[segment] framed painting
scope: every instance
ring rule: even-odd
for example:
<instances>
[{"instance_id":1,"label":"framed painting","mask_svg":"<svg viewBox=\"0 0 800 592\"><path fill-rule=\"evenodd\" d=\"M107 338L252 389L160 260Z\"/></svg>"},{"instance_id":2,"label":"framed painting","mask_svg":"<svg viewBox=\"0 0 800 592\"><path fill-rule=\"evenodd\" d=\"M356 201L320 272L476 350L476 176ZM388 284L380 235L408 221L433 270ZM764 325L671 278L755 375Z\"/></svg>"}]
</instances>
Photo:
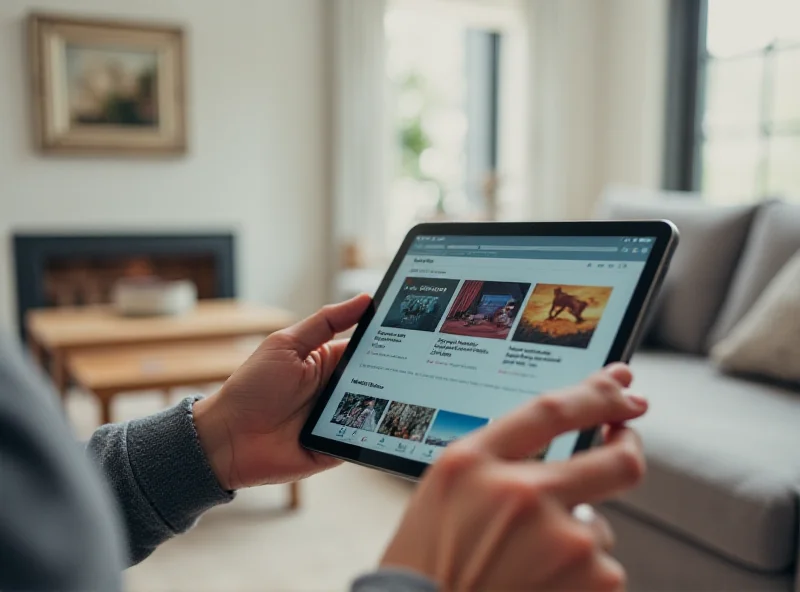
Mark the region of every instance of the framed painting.
<instances>
[{"instance_id":1,"label":"framed painting","mask_svg":"<svg viewBox=\"0 0 800 592\"><path fill-rule=\"evenodd\" d=\"M135 154L182 153L186 151L186 99L184 34L181 28L152 24L88 19L33 13L29 18L29 45L35 137L38 148L48 153Z\"/></svg>"}]
</instances>

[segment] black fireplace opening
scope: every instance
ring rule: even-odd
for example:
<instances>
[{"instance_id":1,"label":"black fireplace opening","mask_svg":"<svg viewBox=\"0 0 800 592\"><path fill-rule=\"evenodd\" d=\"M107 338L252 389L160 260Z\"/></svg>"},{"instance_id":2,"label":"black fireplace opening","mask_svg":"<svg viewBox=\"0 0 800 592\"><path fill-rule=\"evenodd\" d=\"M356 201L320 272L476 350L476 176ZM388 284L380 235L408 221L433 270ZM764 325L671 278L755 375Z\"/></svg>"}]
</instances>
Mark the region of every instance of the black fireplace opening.
<instances>
[{"instance_id":1,"label":"black fireplace opening","mask_svg":"<svg viewBox=\"0 0 800 592\"><path fill-rule=\"evenodd\" d=\"M112 287L119 279L129 277L153 276L166 280L190 280L196 285L199 298L235 298L235 235L228 231L208 234L77 234L13 233L13 248L16 276L17 316L20 334L24 338L24 322L27 311L36 308L104 304L110 302Z\"/></svg>"}]
</instances>

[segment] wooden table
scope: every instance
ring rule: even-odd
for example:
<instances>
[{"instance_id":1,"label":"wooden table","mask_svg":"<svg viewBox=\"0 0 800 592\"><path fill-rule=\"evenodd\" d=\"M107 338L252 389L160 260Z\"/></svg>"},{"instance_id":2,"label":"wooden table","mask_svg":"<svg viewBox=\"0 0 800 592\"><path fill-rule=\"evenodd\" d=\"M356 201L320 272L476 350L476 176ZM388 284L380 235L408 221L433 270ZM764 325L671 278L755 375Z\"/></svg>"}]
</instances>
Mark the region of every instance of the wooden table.
<instances>
[{"instance_id":1,"label":"wooden table","mask_svg":"<svg viewBox=\"0 0 800 592\"><path fill-rule=\"evenodd\" d=\"M124 317L117 315L110 306L70 307L34 310L28 313L26 323L29 346L35 356L43 365L48 357L51 376L58 390L64 395L69 385L66 357L71 353L82 350L134 345L160 345L166 343L209 341L227 338L258 335L264 336L288 326L296 320L292 314L283 310L244 303L234 300L205 300L199 302L196 308L188 314L172 317Z\"/></svg>"},{"instance_id":2,"label":"wooden table","mask_svg":"<svg viewBox=\"0 0 800 592\"><path fill-rule=\"evenodd\" d=\"M226 380L249 356L257 347L261 340L243 338L197 343L173 344L150 346L124 346L101 350L95 349L76 352L67 356L67 369L71 378L81 387L99 399L103 423L110 423L112 419L111 401L120 393L138 390L166 390L181 386L203 385ZM299 485L291 482L289 507L294 510L300 506Z\"/></svg>"},{"instance_id":3,"label":"wooden table","mask_svg":"<svg viewBox=\"0 0 800 592\"><path fill-rule=\"evenodd\" d=\"M117 315L110 306L69 307L35 310L28 313L26 323L29 348L43 366L48 360L51 377L62 396L66 394L71 379L99 399L103 424L112 421L112 399L121 392L151 389L170 389L177 386L190 386L225 381L256 347L253 343L243 344L240 338L250 336L264 336L288 326L296 320L292 314L283 310L244 303L234 300L203 300L189 314L172 317L124 317ZM293 482L290 486L290 508L300 507L299 484Z\"/></svg>"},{"instance_id":4,"label":"wooden table","mask_svg":"<svg viewBox=\"0 0 800 592\"><path fill-rule=\"evenodd\" d=\"M126 346L103 349L92 349L74 352L68 356L66 361L68 374L77 385L98 399L101 409L101 420L104 424L113 422L111 405L115 397L123 392L153 390L166 391L183 386L201 386L226 381L258 346L259 340L240 338L205 342L172 344L149 346Z\"/></svg>"}]
</instances>

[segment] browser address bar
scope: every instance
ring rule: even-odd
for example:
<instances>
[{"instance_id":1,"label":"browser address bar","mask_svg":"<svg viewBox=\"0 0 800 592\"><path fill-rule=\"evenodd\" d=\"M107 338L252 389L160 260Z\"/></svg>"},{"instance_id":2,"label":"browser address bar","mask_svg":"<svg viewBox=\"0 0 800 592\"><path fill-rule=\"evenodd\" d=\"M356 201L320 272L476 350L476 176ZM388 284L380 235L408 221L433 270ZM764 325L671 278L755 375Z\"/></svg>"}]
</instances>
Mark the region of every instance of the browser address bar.
<instances>
[{"instance_id":1,"label":"browser address bar","mask_svg":"<svg viewBox=\"0 0 800 592\"><path fill-rule=\"evenodd\" d=\"M545 251L556 252L560 251L581 252L618 252L620 248L611 246L607 247L597 246L517 246L499 245L495 246L487 245L481 245L480 250L516 251Z\"/></svg>"}]
</instances>

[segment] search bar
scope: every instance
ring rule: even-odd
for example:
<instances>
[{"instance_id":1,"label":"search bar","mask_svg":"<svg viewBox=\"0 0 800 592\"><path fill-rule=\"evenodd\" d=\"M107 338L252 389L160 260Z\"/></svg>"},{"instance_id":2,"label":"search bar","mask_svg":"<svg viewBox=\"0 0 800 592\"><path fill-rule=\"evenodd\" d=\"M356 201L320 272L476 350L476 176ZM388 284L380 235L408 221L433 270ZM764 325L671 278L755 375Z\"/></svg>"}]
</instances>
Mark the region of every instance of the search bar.
<instances>
[{"instance_id":1,"label":"search bar","mask_svg":"<svg viewBox=\"0 0 800 592\"><path fill-rule=\"evenodd\" d=\"M597 246L518 246L498 245L494 246L488 245L482 245L480 250L511 251L536 251L557 252L561 251L578 252L602 252L611 253L618 252L620 248L611 246L607 247Z\"/></svg>"}]
</instances>

